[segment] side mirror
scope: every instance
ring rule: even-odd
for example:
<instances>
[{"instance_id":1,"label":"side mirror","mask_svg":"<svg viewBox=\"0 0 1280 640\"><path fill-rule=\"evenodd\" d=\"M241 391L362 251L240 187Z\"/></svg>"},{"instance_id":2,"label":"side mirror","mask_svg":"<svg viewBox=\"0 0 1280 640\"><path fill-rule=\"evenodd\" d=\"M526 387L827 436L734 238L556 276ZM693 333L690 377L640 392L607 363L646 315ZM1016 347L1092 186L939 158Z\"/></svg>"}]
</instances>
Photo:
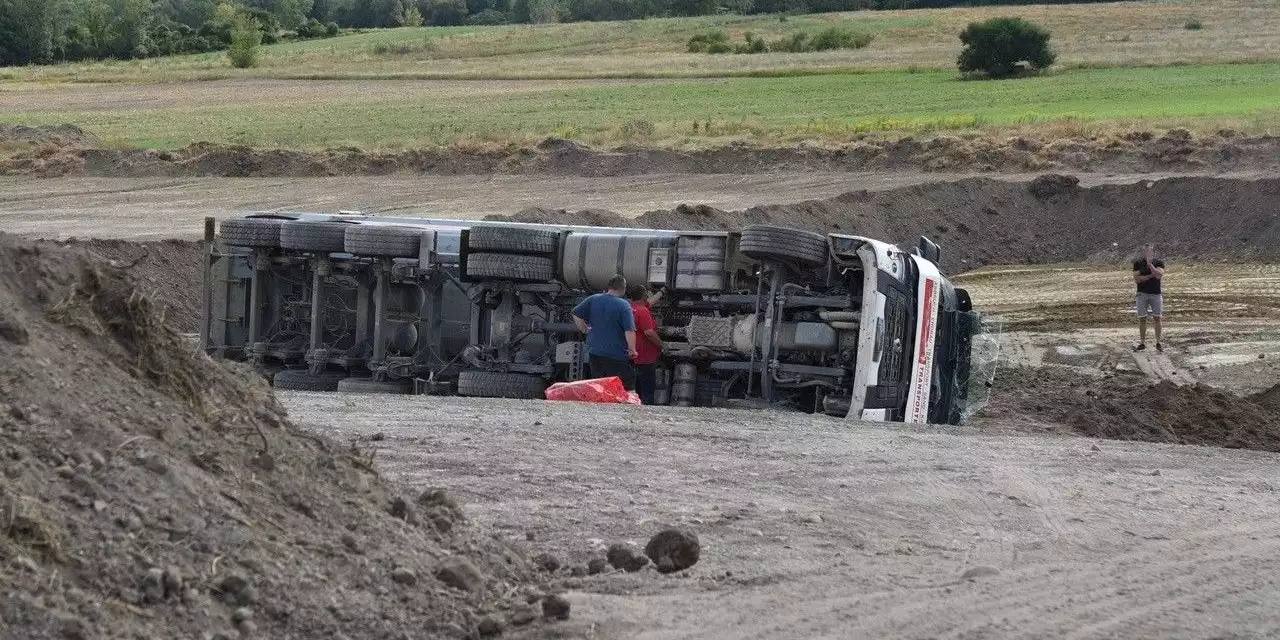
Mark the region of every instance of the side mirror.
<instances>
[{"instance_id":1,"label":"side mirror","mask_svg":"<svg viewBox=\"0 0 1280 640\"><path fill-rule=\"evenodd\" d=\"M917 248L918 255L936 265L940 265L940 256L941 250L939 246L925 236L921 236L918 243Z\"/></svg>"}]
</instances>

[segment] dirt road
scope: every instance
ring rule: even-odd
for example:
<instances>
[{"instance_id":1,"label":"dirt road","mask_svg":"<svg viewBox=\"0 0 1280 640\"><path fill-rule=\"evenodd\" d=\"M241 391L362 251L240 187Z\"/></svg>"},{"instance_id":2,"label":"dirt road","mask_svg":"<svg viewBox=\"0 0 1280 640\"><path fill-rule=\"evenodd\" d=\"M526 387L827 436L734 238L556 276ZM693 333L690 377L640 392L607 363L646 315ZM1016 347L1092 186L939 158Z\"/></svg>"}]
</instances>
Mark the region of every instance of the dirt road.
<instances>
[{"instance_id":1,"label":"dirt road","mask_svg":"<svg viewBox=\"0 0 1280 640\"><path fill-rule=\"evenodd\" d=\"M1261 637L1280 633L1274 610L1280 600L1280 522L1273 504L1280 484L1280 456L1254 452L1044 437L1005 437L849 423L825 418L749 411L653 409L423 397L386 399L337 394L281 394L293 418L338 440L384 432L376 455L383 471L415 485L450 485L466 500L469 515L513 541L533 536L532 546L578 565L602 542L643 541L666 523L694 528L704 544L703 560L685 576L645 574L567 579L574 614L556 638L645 638L1032 637Z\"/></svg>"},{"instance_id":2,"label":"dirt road","mask_svg":"<svg viewBox=\"0 0 1280 640\"><path fill-rule=\"evenodd\" d=\"M599 178L503 175L483 176L359 176L335 178L0 178L0 227L11 232L51 237L188 238L199 236L204 216L224 217L248 211L321 211L354 210L392 215L434 215L439 217L470 218L513 213L527 207L584 209L597 207L635 216L649 210L670 208L682 202L700 202L727 209L745 208L764 201L789 202L833 196L853 188L887 188L920 182L925 176L906 174L800 173L756 175L708 175L676 174Z\"/></svg>"},{"instance_id":3,"label":"dirt road","mask_svg":"<svg viewBox=\"0 0 1280 640\"><path fill-rule=\"evenodd\" d=\"M500 175L480 176L356 176L333 178L56 178L0 177L0 228L10 232L56 238L69 236L149 239L198 237L204 216L224 217L249 211L321 211L354 210L392 215L431 215L464 219L513 213L530 206L551 209L605 209L632 216L686 202L707 204L720 209L741 209L767 202L785 203L824 198L859 189L878 190L966 177L962 174L809 172L760 174L661 174L600 178L561 176ZM1084 183L1132 181L1132 176L1089 176ZM1035 176L1010 175L1009 180L1029 180Z\"/></svg>"}]
</instances>

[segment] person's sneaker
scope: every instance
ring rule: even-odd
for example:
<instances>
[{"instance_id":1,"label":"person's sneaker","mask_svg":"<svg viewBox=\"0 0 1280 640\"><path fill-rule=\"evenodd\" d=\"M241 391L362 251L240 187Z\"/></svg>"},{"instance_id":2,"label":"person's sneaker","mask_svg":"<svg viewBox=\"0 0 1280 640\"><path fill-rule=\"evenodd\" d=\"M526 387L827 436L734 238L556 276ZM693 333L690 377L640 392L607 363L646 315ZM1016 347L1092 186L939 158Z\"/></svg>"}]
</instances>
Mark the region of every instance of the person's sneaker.
<instances>
[{"instance_id":1,"label":"person's sneaker","mask_svg":"<svg viewBox=\"0 0 1280 640\"><path fill-rule=\"evenodd\" d=\"M1145 343L1141 343L1139 344L1132 349L1136 352L1145 351L1146 347Z\"/></svg>"},{"instance_id":2,"label":"person's sneaker","mask_svg":"<svg viewBox=\"0 0 1280 640\"><path fill-rule=\"evenodd\" d=\"M1157 342L1156 347L1157 351L1162 352L1164 351L1163 343L1159 342Z\"/></svg>"}]
</instances>

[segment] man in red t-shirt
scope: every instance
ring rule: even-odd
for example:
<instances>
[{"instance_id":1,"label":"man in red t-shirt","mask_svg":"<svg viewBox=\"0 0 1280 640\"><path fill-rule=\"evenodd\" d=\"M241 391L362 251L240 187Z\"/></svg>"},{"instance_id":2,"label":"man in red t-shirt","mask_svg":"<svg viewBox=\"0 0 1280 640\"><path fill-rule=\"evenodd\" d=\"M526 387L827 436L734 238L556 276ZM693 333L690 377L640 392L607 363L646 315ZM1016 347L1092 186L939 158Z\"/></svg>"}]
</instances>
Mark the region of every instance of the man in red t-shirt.
<instances>
[{"instance_id":1,"label":"man in red t-shirt","mask_svg":"<svg viewBox=\"0 0 1280 640\"><path fill-rule=\"evenodd\" d=\"M661 292L650 298L647 289L642 285L633 285L627 292L633 309L636 335L636 355L633 360L636 371L636 390L644 405L651 405L655 403L656 383L656 365L662 349L662 341L657 332L657 326L650 309L651 303L661 297Z\"/></svg>"}]
</instances>

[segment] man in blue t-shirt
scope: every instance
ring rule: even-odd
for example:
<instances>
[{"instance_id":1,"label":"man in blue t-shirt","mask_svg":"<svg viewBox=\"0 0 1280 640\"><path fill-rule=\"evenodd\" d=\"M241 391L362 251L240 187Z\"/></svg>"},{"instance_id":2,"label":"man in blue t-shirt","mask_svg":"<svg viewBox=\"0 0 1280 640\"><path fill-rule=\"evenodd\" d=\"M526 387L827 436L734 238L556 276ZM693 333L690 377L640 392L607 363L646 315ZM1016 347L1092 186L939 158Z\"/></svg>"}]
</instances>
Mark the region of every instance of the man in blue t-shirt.
<instances>
[{"instance_id":1,"label":"man in blue t-shirt","mask_svg":"<svg viewBox=\"0 0 1280 640\"><path fill-rule=\"evenodd\" d=\"M589 359L590 375L595 378L618 376L628 391L634 389L634 371L630 361L637 356L634 314L630 303L624 298L627 285L625 278L617 274L609 282L607 292L589 296L573 309L573 319L579 331L585 333Z\"/></svg>"}]
</instances>

